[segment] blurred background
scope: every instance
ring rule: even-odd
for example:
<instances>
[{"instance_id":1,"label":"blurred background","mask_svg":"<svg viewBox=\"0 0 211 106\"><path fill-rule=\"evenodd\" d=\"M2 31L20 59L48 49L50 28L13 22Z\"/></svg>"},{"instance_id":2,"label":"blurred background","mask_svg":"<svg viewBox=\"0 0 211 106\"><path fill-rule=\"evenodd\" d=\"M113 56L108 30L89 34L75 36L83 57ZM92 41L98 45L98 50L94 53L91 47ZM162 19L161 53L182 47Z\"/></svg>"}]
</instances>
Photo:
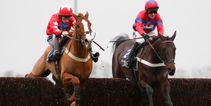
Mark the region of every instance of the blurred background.
<instances>
[{"instance_id":1,"label":"blurred background","mask_svg":"<svg viewBox=\"0 0 211 106\"><path fill-rule=\"evenodd\" d=\"M126 33L132 37L132 26L139 11L143 10L146 0L69 0L0 0L0 47L1 51L0 56L0 77L8 76L15 77L21 77L32 70L34 64L43 53L48 44L46 40L47 38L45 31L46 31L47 24L52 14L58 12L60 6L64 4L72 6L75 11L83 13L89 12L89 18L92 23L92 29L97 33L95 41L105 48L104 52L95 45L93 45L94 50L98 51L101 53L99 62L94 64L94 68L91 77L104 78L112 78L111 69L111 63L112 55L111 50L112 44L109 43L109 40L122 33ZM165 36L172 36L173 32L177 29L177 35L175 42L177 48L176 53L176 65L177 69L174 78L210 78L211 74L211 41L210 27L211 23L211 11L210 0L161 0L157 0L160 7L159 12L163 20L164 24ZM77 10L75 10L75 3L77 3Z\"/></svg>"}]
</instances>

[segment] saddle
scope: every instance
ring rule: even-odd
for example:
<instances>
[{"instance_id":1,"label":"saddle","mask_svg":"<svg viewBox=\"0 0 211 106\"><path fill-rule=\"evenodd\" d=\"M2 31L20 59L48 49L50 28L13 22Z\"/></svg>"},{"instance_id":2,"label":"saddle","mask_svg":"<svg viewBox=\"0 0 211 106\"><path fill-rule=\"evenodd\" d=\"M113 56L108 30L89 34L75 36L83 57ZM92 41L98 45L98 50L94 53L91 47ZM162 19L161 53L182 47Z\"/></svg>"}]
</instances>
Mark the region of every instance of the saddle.
<instances>
[{"instance_id":1,"label":"saddle","mask_svg":"<svg viewBox=\"0 0 211 106\"><path fill-rule=\"evenodd\" d=\"M65 50L65 45L71 40L67 37L63 37L63 38L60 43L59 46L59 55L57 56L54 55L54 49L51 50L48 55L47 62L52 62L61 60L60 59L60 58L64 52Z\"/></svg>"},{"instance_id":2,"label":"saddle","mask_svg":"<svg viewBox=\"0 0 211 106\"><path fill-rule=\"evenodd\" d=\"M48 63L52 62L59 61L61 57L65 50L65 46L64 48L63 46L58 56L55 56L53 52L54 52L53 48L48 54L47 62L50 62Z\"/></svg>"},{"instance_id":3,"label":"saddle","mask_svg":"<svg viewBox=\"0 0 211 106\"><path fill-rule=\"evenodd\" d=\"M128 48L121 59L121 63L122 67L129 68L128 65L129 57L132 47L131 47L129 48ZM136 53L132 56L134 57L139 53L142 53L144 46L147 46L145 45L144 44L144 43L140 44L139 45L139 46L136 51L137 53ZM137 62L134 58L134 63L136 63L134 67L137 69Z\"/></svg>"},{"instance_id":4,"label":"saddle","mask_svg":"<svg viewBox=\"0 0 211 106\"><path fill-rule=\"evenodd\" d=\"M123 56L121 60L121 63L122 67L129 68L128 63L129 60L130 62L129 58L130 52L131 54L132 47L128 48L130 49L127 49ZM143 48L148 45L149 45L149 43L145 41L146 42L140 43L138 43L138 47L137 45L135 52L133 51L132 57L137 57L135 56L139 53L142 53L143 52ZM132 67L134 68L131 70L136 70L137 68L137 64L138 62L136 58L132 58L133 60L132 64L133 63L134 63ZM158 37L154 37L150 42L152 43L158 40L160 38Z\"/></svg>"}]
</instances>

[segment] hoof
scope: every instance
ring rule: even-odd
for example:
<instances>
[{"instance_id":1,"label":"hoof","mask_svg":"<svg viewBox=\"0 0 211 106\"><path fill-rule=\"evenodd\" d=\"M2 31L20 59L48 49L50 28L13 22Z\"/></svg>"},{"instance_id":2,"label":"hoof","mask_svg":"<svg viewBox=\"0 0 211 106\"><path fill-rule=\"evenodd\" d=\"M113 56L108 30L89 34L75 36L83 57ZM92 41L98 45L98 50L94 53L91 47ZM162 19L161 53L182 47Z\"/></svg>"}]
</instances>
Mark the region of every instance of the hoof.
<instances>
[{"instance_id":1,"label":"hoof","mask_svg":"<svg viewBox=\"0 0 211 106\"><path fill-rule=\"evenodd\" d=\"M73 101L70 106L80 106L79 103L78 103L75 101Z\"/></svg>"}]
</instances>

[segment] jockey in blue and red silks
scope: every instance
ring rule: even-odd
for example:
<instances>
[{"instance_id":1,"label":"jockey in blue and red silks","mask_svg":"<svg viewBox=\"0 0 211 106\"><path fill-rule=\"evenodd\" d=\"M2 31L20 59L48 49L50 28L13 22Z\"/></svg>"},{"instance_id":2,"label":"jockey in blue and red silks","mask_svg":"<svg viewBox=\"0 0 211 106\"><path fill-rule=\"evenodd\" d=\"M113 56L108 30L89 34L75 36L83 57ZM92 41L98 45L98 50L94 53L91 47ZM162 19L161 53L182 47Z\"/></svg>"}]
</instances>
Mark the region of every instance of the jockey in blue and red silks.
<instances>
[{"instance_id":1,"label":"jockey in blue and red silks","mask_svg":"<svg viewBox=\"0 0 211 106\"><path fill-rule=\"evenodd\" d=\"M59 58L61 54L61 47L70 39L67 37L69 34L69 33L73 27L73 26L75 22L75 18L73 17L72 8L68 6L64 5L62 7L61 5L59 12L52 15L50 21L48 23L47 27L46 32L48 36L48 38L47 40L49 44L53 49L51 55L50 55L48 60L51 61ZM60 40L61 38L61 42Z\"/></svg>"},{"instance_id":2,"label":"jockey in blue and red silks","mask_svg":"<svg viewBox=\"0 0 211 106\"><path fill-rule=\"evenodd\" d=\"M159 14L158 15L158 10L159 8L158 3L154 0L148 0L145 5L145 10L140 11L138 15L135 20L135 22L133 26L133 29L139 33L145 40L149 39L151 35L152 36L156 34L153 32L157 26L158 36L160 36L162 39L164 32L163 27L163 23L161 18ZM131 51L128 58L128 66L129 68L133 68L132 66L134 59L134 57L138 52L140 48L139 46L142 46L137 42L135 42Z\"/></svg>"},{"instance_id":3,"label":"jockey in blue and red silks","mask_svg":"<svg viewBox=\"0 0 211 106\"><path fill-rule=\"evenodd\" d=\"M48 38L47 40L50 45L53 49L53 50L48 60L50 61L54 61L55 59L59 59L61 55L61 50L62 48L69 39L67 36L71 33L69 32L73 32L74 29L73 28L76 21L73 15L72 8L70 6L64 5L62 7L61 5L59 12L52 15L47 27L46 32L48 36ZM91 57L96 63L98 60L99 54L98 52L94 53L95 52L90 51L91 55ZM61 42L60 40L61 38Z\"/></svg>"},{"instance_id":4,"label":"jockey in blue and red silks","mask_svg":"<svg viewBox=\"0 0 211 106\"><path fill-rule=\"evenodd\" d=\"M150 0L146 2L145 6L145 10L144 10L140 12L139 13L135 21L135 23L133 27L135 31L137 31L140 35L145 36L149 33L155 30L156 26L157 27L158 33L159 36L163 36L163 32L164 33L162 20L160 16L157 12L159 8L158 4L157 2L153 0Z\"/></svg>"}]
</instances>

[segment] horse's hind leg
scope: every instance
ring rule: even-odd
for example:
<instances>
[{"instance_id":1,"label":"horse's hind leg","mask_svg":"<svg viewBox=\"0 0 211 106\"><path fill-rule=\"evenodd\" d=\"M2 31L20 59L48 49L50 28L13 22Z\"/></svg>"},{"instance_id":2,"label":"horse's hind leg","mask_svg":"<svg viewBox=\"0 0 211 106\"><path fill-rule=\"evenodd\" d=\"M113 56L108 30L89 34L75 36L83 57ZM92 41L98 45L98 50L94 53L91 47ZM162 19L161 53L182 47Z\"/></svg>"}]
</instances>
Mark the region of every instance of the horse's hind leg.
<instances>
[{"instance_id":1,"label":"horse's hind leg","mask_svg":"<svg viewBox=\"0 0 211 106\"><path fill-rule=\"evenodd\" d=\"M144 87L146 91L149 101L149 106L153 106L153 98L152 98L154 90L153 89L151 86L142 80L140 83L142 85L139 85L140 90L142 90L142 87Z\"/></svg>"},{"instance_id":2,"label":"horse's hind leg","mask_svg":"<svg viewBox=\"0 0 211 106\"><path fill-rule=\"evenodd\" d=\"M161 87L162 93L164 97L165 103L167 106L173 106L173 104L171 100L170 93L170 85L168 79Z\"/></svg>"},{"instance_id":3,"label":"horse's hind leg","mask_svg":"<svg viewBox=\"0 0 211 106\"><path fill-rule=\"evenodd\" d=\"M121 68L119 64L118 65L117 57L113 57L112 64L112 72L113 78L119 78L126 79L126 77L123 71L122 69L121 71Z\"/></svg>"},{"instance_id":4,"label":"horse's hind leg","mask_svg":"<svg viewBox=\"0 0 211 106\"><path fill-rule=\"evenodd\" d=\"M112 69L113 78L119 78L126 79L126 77L122 70L119 68L115 68L117 69Z\"/></svg>"},{"instance_id":5,"label":"horse's hind leg","mask_svg":"<svg viewBox=\"0 0 211 106\"><path fill-rule=\"evenodd\" d=\"M25 75L25 77L46 77L44 76L49 75L49 73L46 69L46 65L45 54L43 54L36 63L33 68L32 72L30 72L30 73Z\"/></svg>"}]
</instances>

